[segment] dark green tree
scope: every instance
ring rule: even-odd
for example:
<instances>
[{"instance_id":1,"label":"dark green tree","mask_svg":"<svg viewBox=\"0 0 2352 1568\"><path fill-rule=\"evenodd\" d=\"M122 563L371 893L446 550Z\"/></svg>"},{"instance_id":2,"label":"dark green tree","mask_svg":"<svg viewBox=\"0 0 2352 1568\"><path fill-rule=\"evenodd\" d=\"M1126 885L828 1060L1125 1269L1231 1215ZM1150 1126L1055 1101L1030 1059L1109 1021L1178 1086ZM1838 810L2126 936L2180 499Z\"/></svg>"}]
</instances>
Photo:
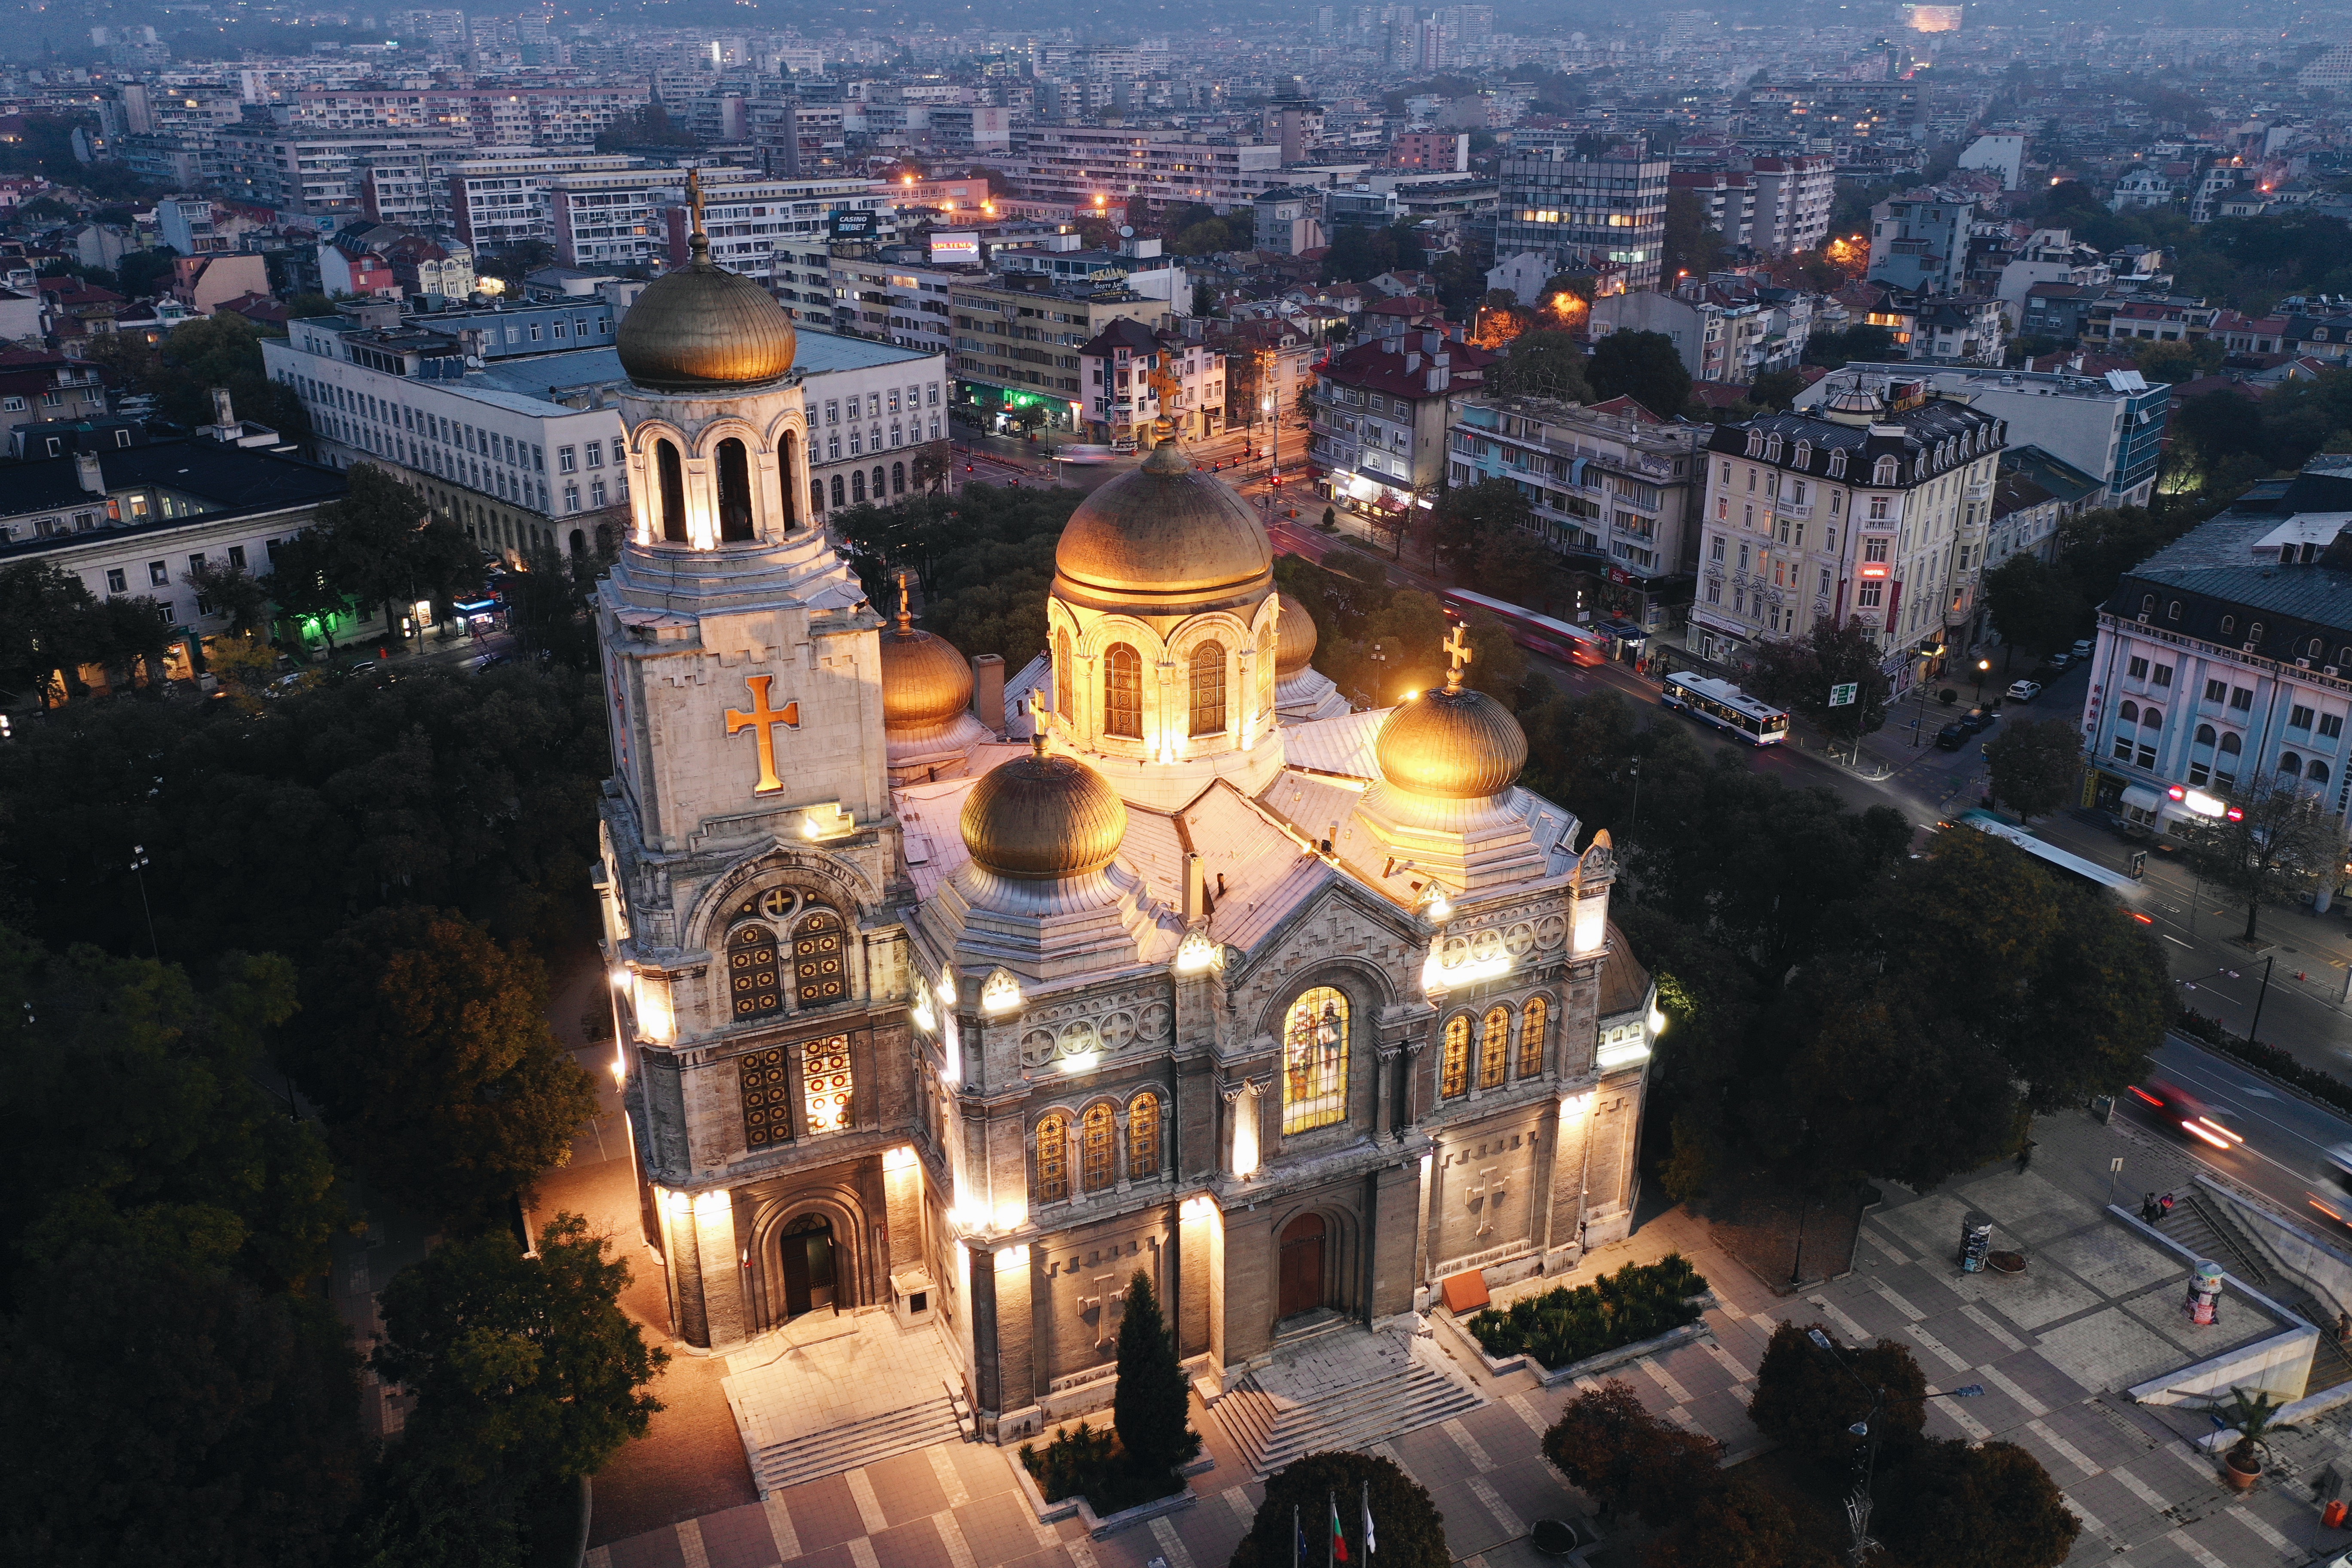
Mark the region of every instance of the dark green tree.
<instances>
[{"instance_id":1,"label":"dark green tree","mask_svg":"<svg viewBox=\"0 0 2352 1568\"><path fill-rule=\"evenodd\" d=\"M1721 1484L1717 1466L1722 1447L1715 1439L1672 1425L1650 1414L1626 1382L1612 1378L1571 1398L1540 1441L1544 1457L1572 1484L1594 1499L1605 1519L1628 1510L1654 1526L1666 1526L1684 1515L1693 1503Z\"/></svg>"},{"instance_id":2,"label":"dark green tree","mask_svg":"<svg viewBox=\"0 0 2352 1568\"><path fill-rule=\"evenodd\" d=\"M77 667L89 657L85 645L87 615L97 602L78 575L47 560L22 560L0 565L0 689L14 693L40 693L45 706L86 690Z\"/></svg>"},{"instance_id":3,"label":"dark green tree","mask_svg":"<svg viewBox=\"0 0 2352 1568\"><path fill-rule=\"evenodd\" d=\"M1690 394L1691 376L1671 338L1660 332L1612 332L1596 345L1584 372L1595 399L1602 402L1621 395L1629 396L1652 413L1669 419L1681 411Z\"/></svg>"},{"instance_id":4,"label":"dark green tree","mask_svg":"<svg viewBox=\"0 0 2352 1568\"><path fill-rule=\"evenodd\" d=\"M1534 521L1532 510L1524 492L1510 479L1495 478L1449 489L1439 497L1432 519L1433 539L1439 563L1458 575L1469 574L1489 542L1526 530Z\"/></svg>"},{"instance_id":5,"label":"dark green tree","mask_svg":"<svg viewBox=\"0 0 2352 1568\"><path fill-rule=\"evenodd\" d=\"M1662 253L1663 288L1670 289L1680 278L1706 279L1720 267L1726 249L1723 235L1709 223L1705 205L1696 192L1678 189L1668 192Z\"/></svg>"},{"instance_id":6,"label":"dark green tree","mask_svg":"<svg viewBox=\"0 0 2352 1568\"><path fill-rule=\"evenodd\" d=\"M1759 1366L1748 1413L1761 1433L1831 1474L1843 1477L1867 1439L1849 1430L1871 1416L1874 1392L1878 1407L1873 1435L1883 1457L1899 1456L1919 1441L1925 1420L1926 1378L1907 1349L1887 1339L1860 1349L1840 1346L1825 1352L1810 1341L1811 1332L1828 1332L1819 1323L1803 1327L1784 1321L1773 1331Z\"/></svg>"},{"instance_id":7,"label":"dark green tree","mask_svg":"<svg viewBox=\"0 0 2352 1568\"><path fill-rule=\"evenodd\" d=\"M268 585L241 567L226 562L206 561L184 573L183 581L194 587L213 611L226 617L226 631L239 636L267 626L270 618L270 599Z\"/></svg>"},{"instance_id":8,"label":"dark green tree","mask_svg":"<svg viewBox=\"0 0 2352 1568\"><path fill-rule=\"evenodd\" d=\"M503 948L478 925L448 912L405 906L365 915L330 941L304 979L306 1016L280 1047L288 1067L323 1108L337 1147L392 1195L456 1229L481 1228L497 1223L508 1201L541 1174L568 1161L572 1138L595 1110L593 1083L558 1046L545 1018L546 975L526 945Z\"/></svg>"},{"instance_id":9,"label":"dark green tree","mask_svg":"<svg viewBox=\"0 0 2352 1568\"><path fill-rule=\"evenodd\" d=\"M1334 1510L1352 1563L1364 1562L1361 1517L1368 1499L1379 1548L1372 1560L1382 1568L1449 1568L1454 1559L1444 1536L1443 1518L1425 1489L1391 1461L1370 1454L1326 1452L1305 1455L1268 1479L1251 1527L1234 1550L1228 1568L1291 1568L1296 1554L1295 1535L1302 1531L1311 1549L1329 1537Z\"/></svg>"},{"instance_id":10,"label":"dark green tree","mask_svg":"<svg viewBox=\"0 0 2352 1568\"><path fill-rule=\"evenodd\" d=\"M1985 574L1983 590L1988 612L2002 637L2032 654L2045 654L2067 647L2089 619L2088 608L2071 583L2035 555L2024 553L2014 555Z\"/></svg>"},{"instance_id":11,"label":"dark green tree","mask_svg":"<svg viewBox=\"0 0 2352 1568\"><path fill-rule=\"evenodd\" d=\"M278 618L280 637L290 646L300 647L305 623L314 624L330 652L335 648L336 620L354 616L353 600L330 577L331 542L326 533L314 527L282 542L274 558L268 590Z\"/></svg>"},{"instance_id":12,"label":"dark green tree","mask_svg":"<svg viewBox=\"0 0 2352 1568\"><path fill-rule=\"evenodd\" d=\"M1884 1542L1889 1568L2055 1568L2070 1555L2083 1526L2040 1461L2024 1448L2006 1442L1928 1441L1880 1476L1873 1529Z\"/></svg>"},{"instance_id":13,"label":"dark green tree","mask_svg":"<svg viewBox=\"0 0 2352 1568\"><path fill-rule=\"evenodd\" d=\"M1148 1271L1138 1268L1129 1281L1117 1349L1118 1381L1114 1399L1114 1428L1130 1462L1139 1469L1166 1475L1198 1454L1202 1439L1189 1426L1189 1387Z\"/></svg>"},{"instance_id":14,"label":"dark green tree","mask_svg":"<svg viewBox=\"0 0 2352 1568\"><path fill-rule=\"evenodd\" d=\"M419 537L427 519L427 508L420 497L382 468L363 462L348 470L349 493L317 509L315 528L324 546L324 568L327 584L351 601L380 607L388 637L401 626L400 605L419 597Z\"/></svg>"},{"instance_id":15,"label":"dark green tree","mask_svg":"<svg viewBox=\"0 0 2352 1568\"><path fill-rule=\"evenodd\" d=\"M2021 721L2004 725L1982 748L1990 773L1992 795L2025 817L2043 815L2065 804L2073 796L2081 768L2081 737L2076 724L2071 720L2055 719L2044 721Z\"/></svg>"},{"instance_id":16,"label":"dark green tree","mask_svg":"<svg viewBox=\"0 0 2352 1568\"><path fill-rule=\"evenodd\" d=\"M1748 394L1749 400L1760 407L1777 410L1787 410L1805 389L1806 384L1803 375L1794 369L1780 369L1764 373L1757 377Z\"/></svg>"},{"instance_id":17,"label":"dark green tree","mask_svg":"<svg viewBox=\"0 0 2352 1568\"><path fill-rule=\"evenodd\" d=\"M1504 361L1487 371L1488 380L1496 391L1510 395L1544 397L1571 402L1590 401L1593 395L1586 378L1586 353L1576 338L1566 331L1539 329L1524 331L1510 342Z\"/></svg>"},{"instance_id":18,"label":"dark green tree","mask_svg":"<svg viewBox=\"0 0 2352 1568\"><path fill-rule=\"evenodd\" d=\"M2254 942L2261 907L2264 901L2286 902L2297 894L2336 879L2347 856L2344 820L2330 810L2326 791L2310 789L2288 774L2250 766L2226 797L2237 816L2214 822L2191 843L2191 860L2206 883L2239 895L2248 910L2243 940Z\"/></svg>"},{"instance_id":19,"label":"dark green tree","mask_svg":"<svg viewBox=\"0 0 2352 1568\"><path fill-rule=\"evenodd\" d=\"M1883 653L1874 631L1851 619L1842 624L1825 616L1817 618L1803 639L1768 640L1759 646L1750 688L1759 696L1811 719L1833 737L1851 742L1883 726L1891 684L1882 668ZM1833 689L1842 685L1855 687L1854 701L1832 705Z\"/></svg>"}]
</instances>

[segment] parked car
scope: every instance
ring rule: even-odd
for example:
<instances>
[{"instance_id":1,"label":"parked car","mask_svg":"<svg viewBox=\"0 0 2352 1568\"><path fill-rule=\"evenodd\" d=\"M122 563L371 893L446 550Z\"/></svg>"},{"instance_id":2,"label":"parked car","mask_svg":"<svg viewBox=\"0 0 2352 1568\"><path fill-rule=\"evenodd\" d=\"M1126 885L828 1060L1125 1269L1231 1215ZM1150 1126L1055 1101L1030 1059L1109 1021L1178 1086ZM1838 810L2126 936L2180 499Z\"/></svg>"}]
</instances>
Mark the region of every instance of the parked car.
<instances>
[{"instance_id":1,"label":"parked car","mask_svg":"<svg viewBox=\"0 0 2352 1568\"><path fill-rule=\"evenodd\" d=\"M511 662L510 656L503 652L488 652L465 661L467 668L477 673Z\"/></svg>"},{"instance_id":2,"label":"parked car","mask_svg":"<svg viewBox=\"0 0 2352 1568\"><path fill-rule=\"evenodd\" d=\"M2063 672L2072 665L2077 656L2069 653L2061 652L2050 655L2046 661L2046 668L2054 672Z\"/></svg>"},{"instance_id":3,"label":"parked car","mask_svg":"<svg viewBox=\"0 0 2352 1568\"><path fill-rule=\"evenodd\" d=\"M2010 700L2021 702L2032 701L2043 689L2042 684L2029 679L2014 682L2007 689L2006 696Z\"/></svg>"},{"instance_id":4,"label":"parked car","mask_svg":"<svg viewBox=\"0 0 2352 1568\"><path fill-rule=\"evenodd\" d=\"M1997 711L1989 708L1979 708L1972 710L1958 721L1972 734L1980 732L1990 728L1998 720L1999 716Z\"/></svg>"},{"instance_id":5,"label":"parked car","mask_svg":"<svg viewBox=\"0 0 2352 1568\"><path fill-rule=\"evenodd\" d=\"M2074 658L2078 660L2087 658L2092 652L2095 645L2093 639L2079 639L2073 646L2071 651Z\"/></svg>"},{"instance_id":6,"label":"parked car","mask_svg":"<svg viewBox=\"0 0 2352 1568\"><path fill-rule=\"evenodd\" d=\"M1943 726L1937 734L1936 743L1938 748L1948 751L1958 751L1974 733L1964 721L1955 721Z\"/></svg>"}]
</instances>

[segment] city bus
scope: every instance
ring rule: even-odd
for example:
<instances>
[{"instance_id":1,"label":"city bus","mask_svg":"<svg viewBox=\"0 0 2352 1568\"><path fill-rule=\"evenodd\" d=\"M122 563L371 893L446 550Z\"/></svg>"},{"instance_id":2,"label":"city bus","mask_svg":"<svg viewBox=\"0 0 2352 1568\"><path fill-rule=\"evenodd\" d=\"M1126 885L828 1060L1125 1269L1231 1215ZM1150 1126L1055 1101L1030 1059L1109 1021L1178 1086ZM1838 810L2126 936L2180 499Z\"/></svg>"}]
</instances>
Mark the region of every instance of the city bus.
<instances>
[{"instance_id":1,"label":"city bus","mask_svg":"<svg viewBox=\"0 0 2352 1568\"><path fill-rule=\"evenodd\" d=\"M1727 681L1683 672L1667 675L1660 699L1662 706L1681 710L1700 720L1733 732L1758 747L1784 742L1790 726L1789 714L1743 692L1738 687Z\"/></svg>"},{"instance_id":2,"label":"city bus","mask_svg":"<svg viewBox=\"0 0 2352 1568\"><path fill-rule=\"evenodd\" d=\"M1441 594L1441 603L1454 621L1466 622L1472 611L1483 611L1502 623L1515 643L1530 651L1562 661L1585 666L1596 666L1606 661L1607 640L1597 633L1484 595L1462 589L1447 589Z\"/></svg>"},{"instance_id":3,"label":"city bus","mask_svg":"<svg viewBox=\"0 0 2352 1568\"><path fill-rule=\"evenodd\" d=\"M2012 844L2059 874L2115 893L2127 905L2137 903L2146 891L2144 884L2125 873L2112 870L2032 835L2018 824L1978 807L1961 813L1953 820Z\"/></svg>"}]
</instances>

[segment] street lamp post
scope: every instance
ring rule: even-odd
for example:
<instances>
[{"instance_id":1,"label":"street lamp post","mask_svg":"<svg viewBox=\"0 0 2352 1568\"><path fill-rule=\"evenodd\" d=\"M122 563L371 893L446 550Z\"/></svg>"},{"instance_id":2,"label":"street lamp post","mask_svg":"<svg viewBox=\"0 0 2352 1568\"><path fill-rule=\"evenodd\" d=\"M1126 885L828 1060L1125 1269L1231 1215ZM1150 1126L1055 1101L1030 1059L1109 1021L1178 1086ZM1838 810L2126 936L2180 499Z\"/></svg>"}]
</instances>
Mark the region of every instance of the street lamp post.
<instances>
[{"instance_id":1,"label":"street lamp post","mask_svg":"<svg viewBox=\"0 0 2352 1568\"><path fill-rule=\"evenodd\" d=\"M1867 1441L1854 1489L1847 1500L1847 1511L1853 1536L1848 1557L1853 1568L1864 1568L1873 1543L1867 1531L1874 1501L1871 1491L1880 1438L1879 1416L1888 1390L1864 1383L1824 1331L1817 1328L1807 1331L1807 1338L1869 1395L1870 1401L1864 1419L1847 1427L1850 1434ZM1985 1392L1981 1384L1966 1384L1949 1390L1927 1392L1923 1398L1976 1398Z\"/></svg>"},{"instance_id":2,"label":"street lamp post","mask_svg":"<svg viewBox=\"0 0 2352 1568\"><path fill-rule=\"evenodd\" d=\"M134 845L130 868L137 878L142 898L142 910L151 941L151 952L160 963L160 948L152 917L152 908L144 883L143 871L152 862L142 845Z\"/></svg>"},{"instance_id":3,"label":"street lamp post","mask_svg":"<svg viewBox=\"0 0 2352 1568\"><path fill-rule=\"evenodd\" d=\"M1976 689L1978 700L1981 702L1985 679L1990 668L1990 658L1980 658L1976 663Z\"/></svg>"}]
</instances>

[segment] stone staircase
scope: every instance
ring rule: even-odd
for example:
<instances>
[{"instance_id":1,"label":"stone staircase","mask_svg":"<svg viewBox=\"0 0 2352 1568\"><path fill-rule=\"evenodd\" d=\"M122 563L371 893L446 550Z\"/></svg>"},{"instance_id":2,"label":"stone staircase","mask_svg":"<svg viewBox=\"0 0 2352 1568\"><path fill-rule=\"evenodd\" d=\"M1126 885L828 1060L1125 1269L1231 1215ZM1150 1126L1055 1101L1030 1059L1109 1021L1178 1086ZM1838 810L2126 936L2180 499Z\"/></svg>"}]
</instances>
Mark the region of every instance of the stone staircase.
<instances>
[{"instance_id":1,"label":"stone staircase","mask_svg":"<svg viewBox=\"0 0 2352 1568\"><path fill-rule=\"evenodd\" d=\"M2227 1270L2321 1330L2305 1392L2306 1398L2352 1380L2352 1356L2335 1334L2336 1310L2319 1301L2300 1285L2282 1277L2262 1251L2207 1194L2194 1191L2185 1193L2158 1227L2167 1236L2203 1258L2220 1263Z\"/></svg>"},{"instance_id":2,"label":"stone staircase","mask_svg":"<svg viewBox=\"0 0 2352 1568\"><path fill-rule=\"evenodd\" d=\"M762 1500L779 1490L939 1443L965 1440L971 1430L970 1412L954 1388L946 1387L933 1398L758 1448L748 1455L758 1489Z\"/></svg>"},{"instance_id":3,"label":"stone staircase","mask_svg":"<svg viewBox=\"0 0 2352 1568\"><path fill-rule=\"evenodd\" d=\"M1256 1477L1270 1475L1307 1452L1360 1450L1479 1407L1486 1399L1448 1368L1444 1355L1429 1340L1409 1334L1358 1331L1320 1334L1302 1344L1279 1350L1272 1364L1245 1373L1228 1389L1213 1411Z\"/></svg>"}]
</instances>

